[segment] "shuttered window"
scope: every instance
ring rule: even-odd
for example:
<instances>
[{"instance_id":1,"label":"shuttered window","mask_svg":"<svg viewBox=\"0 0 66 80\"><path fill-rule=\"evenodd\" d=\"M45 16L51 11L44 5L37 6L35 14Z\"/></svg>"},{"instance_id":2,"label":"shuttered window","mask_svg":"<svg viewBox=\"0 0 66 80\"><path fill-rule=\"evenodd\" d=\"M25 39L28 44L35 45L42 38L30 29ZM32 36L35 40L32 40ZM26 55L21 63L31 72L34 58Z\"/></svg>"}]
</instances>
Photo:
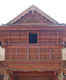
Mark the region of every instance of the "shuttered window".
<instances>
[{"instance_id":1,"label":"shuttered window","mask_svg":"<svg viewBox=\"0 0 66 80\"><path fill-rule=\"evenodd\" d=\"M37 33L29 33L29 43L37 43Z\"/></svg>"}]
</instances>

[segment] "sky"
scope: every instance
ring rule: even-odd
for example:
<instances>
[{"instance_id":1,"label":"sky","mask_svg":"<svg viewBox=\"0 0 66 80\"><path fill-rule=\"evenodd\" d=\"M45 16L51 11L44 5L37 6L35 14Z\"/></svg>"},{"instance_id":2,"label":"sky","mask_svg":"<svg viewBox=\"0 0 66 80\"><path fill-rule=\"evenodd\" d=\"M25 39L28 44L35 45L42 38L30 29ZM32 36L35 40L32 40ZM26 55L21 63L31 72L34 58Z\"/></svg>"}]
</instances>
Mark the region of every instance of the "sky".
<instances>
[{"instance_id":1,"label":"sky","mask_svg":"<svg viewBox=\"0 0 66 80\"><path fill-rule=\"evenodd\" d=\"M0 25L5 24L14 18L26 9L30 7L31 5L35 5L36 6L50 16L60 23L65 23L66 25L66 0L0 0Z\"/></svg>"}]
</instances>

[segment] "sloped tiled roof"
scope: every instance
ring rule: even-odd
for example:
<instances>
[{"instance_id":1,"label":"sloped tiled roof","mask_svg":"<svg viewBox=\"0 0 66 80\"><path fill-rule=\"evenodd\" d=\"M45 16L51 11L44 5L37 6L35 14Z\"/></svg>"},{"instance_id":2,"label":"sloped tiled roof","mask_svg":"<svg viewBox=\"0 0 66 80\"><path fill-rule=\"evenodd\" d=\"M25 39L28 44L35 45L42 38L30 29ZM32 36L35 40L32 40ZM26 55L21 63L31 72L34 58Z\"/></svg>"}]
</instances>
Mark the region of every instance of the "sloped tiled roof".
<instances>
[{"instance_id":1,"label":"sloped tiled roof","mask_svg":"<svg viewBox=\"0 0 66 80\"><path fill-rule=\"evenodd\" d=\"M23 24L26 23L24 24L29 23L39 23L52 24L58 24L58 22L49 16L38 8L35 6L33 5L27 9L15 18L6 24L17 24L15 25L19 24Z\"/></svg>"}]
</instances>

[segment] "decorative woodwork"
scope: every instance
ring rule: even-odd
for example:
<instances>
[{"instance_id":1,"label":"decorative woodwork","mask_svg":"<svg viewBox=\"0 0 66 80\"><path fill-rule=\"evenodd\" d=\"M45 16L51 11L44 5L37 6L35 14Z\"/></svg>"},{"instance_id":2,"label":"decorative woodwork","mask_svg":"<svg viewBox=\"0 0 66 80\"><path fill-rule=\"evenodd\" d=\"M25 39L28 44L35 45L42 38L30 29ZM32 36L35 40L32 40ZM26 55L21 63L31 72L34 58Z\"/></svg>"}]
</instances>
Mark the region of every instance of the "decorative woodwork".
<instances>
[{"instance_id":1,"label":"decorative woodwork","mask_svg":"<svg viewBox=\"0 0 66 80\"><path fill-rule=\"evenodd\" d=\"M40 10L38 9L34 6L30 8L23 13L22 13L14 19L7 24L5 25L0 26L0 42L2 42L2 43L1 47L5 49L5 61L0 61L2 64L0 64L0 65L4 64L3 68L4 68L6 72L10 72L7 74L9 75L11 80L14 80L14 76L15 78L16 74L19 79L20 80L23 78L24 78L24 80L26 80L27 79L23 76L26 76L28 75L28 80L29 79L33 79L35 80L35 78L30 77L34 75L36 75L34 76L38 78L37 79L42 80L49 80L50 77L50 80L57 80L58 78L58 74L59 76L62 72L66 73L66 60L63 60L62 57L62 49L65 48L65 45L64 45L66 41L66 25L62 25L58 23L58 22L51 18ZM30 44L29 41L29 34L30 32L35 33L37 33L37 43L34 43ZM39 79L39 77L40 77L42 78ZM36 70L37 72L37 73L35 72ZM31 76L29 76L30 73ZM24 72L24 75L22 75L23 74ZM0 68L2 69L2 67ZM21 74L22 76L21 78ZM45 76L46 74L46 78ZM49 75L49 79L48 77Z\"/></svg>"}]
</instances>

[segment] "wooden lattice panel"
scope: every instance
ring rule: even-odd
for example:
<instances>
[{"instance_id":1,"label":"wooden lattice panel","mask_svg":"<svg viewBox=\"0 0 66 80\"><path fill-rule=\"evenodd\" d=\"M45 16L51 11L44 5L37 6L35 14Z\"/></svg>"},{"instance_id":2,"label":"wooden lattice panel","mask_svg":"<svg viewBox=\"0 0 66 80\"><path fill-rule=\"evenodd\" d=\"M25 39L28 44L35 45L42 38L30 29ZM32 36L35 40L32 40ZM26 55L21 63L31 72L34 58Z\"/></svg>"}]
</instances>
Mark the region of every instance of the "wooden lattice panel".
<instances>
[{"instance_id":1,"label":"wooden lattice panel","mask_svg":"<svg viewBox=\"0 0 66 80\"><path fill-rule=\"evenodd\" d=\"M10 32L8 38L9 41L18 42L16 41L21 41L22 43L26 43L27 41L27 32Z\"/></svg>"},{"instance_id":2,"label":"wooden lattice panel","mask_svg":"<svg viewBox=\"0 0 66 80\"><path fill-rule=\"evenodd\" d=\"M48 55L48 49L46 48L40 48L40 60L48 60L49 58L48 59L49 55L48 57L49 53Z\"/></svg>"},{"instance_id":3,"label":"wooden lattice panel","mask_svg":"<svg viewBox=\"0 0 66 80\"><path fill-rule=\"evenodd\" d=\"M29 54L30 54L29 57L30 60L38 60L39 56L38 52L39 54L39 52L38 48L30 48L29 51L30 49Z\"/></svg>"},{"instance_id":4,"label":"wooden lattice panel","mask_svg":"<svg viewBox=\"0 0 66 80\"><path fill-rule=\"evenodd\" d=\"M24 47L20 48L17 48L18 54L16 57L17 59L26 60L27 58L27 49Z\"/></svg>"},{"instance_id":5,"label":"wooden lattice panel","mask_svg":"<svg viewBox=\"0 0 66 80\"><path fill-rule=\"evenodd\" d=\"M32 60L39 60L40 52L39 53L39 48L37 47L32 47L30 48L29 49L29 59Z\"/></svg>"},{"instance_id":6,"label":"wooden lattice panel","mask_svg":"<svg viewBox=\"0 0 66 80\"><path fill-rule=\"evenodd\" d=\"M42 31L44 32L40 32L39 36L40 44L45 46L45 49L47 47L52 48L54 48L57 47L55 48L60 47L61 41L61 37L59 36L59 32L53 31L55 32L51 31Z\"/></svg>"},{"instance_id":7,"label":"wooden lattice panel","mask_svg":"<svg viewBox=\"0 0 66 80\"><path fill-rule=\"evenodd\" d=\"M57 40L58 39L57 34L57 32L55 32L49 31L51 32L47 31L43 32L45 31L41 32L40 33L40 40L44 40L42 41L49 40Z\"/></svg>"},{"instance_id":8,"label":"wooden lattice panel","mask_svg":"<svg viewBox=\"0 0 66 80\"><path fill-rule=\"evenodd\" d=\"M0 40L7 40L8 36L8 32L5 31L1 31L0 34Z\"/></svg>"},{"instance_id":9,"label":"wooden lattice panel","mask_svg":"<svg viewBox=\"0 0 66 80\"><path fill-rule=\"evenodd\" d=\"M6 52L8 53L6 53L8 57L6 58L13 60L11 59L15 60L13 59L17 60L16 59L18 60L21 59L22 60L26 60L27 56L26 51L27 49L24 47L20 48L7 48Z\"/></svg>"}]
</instances>

